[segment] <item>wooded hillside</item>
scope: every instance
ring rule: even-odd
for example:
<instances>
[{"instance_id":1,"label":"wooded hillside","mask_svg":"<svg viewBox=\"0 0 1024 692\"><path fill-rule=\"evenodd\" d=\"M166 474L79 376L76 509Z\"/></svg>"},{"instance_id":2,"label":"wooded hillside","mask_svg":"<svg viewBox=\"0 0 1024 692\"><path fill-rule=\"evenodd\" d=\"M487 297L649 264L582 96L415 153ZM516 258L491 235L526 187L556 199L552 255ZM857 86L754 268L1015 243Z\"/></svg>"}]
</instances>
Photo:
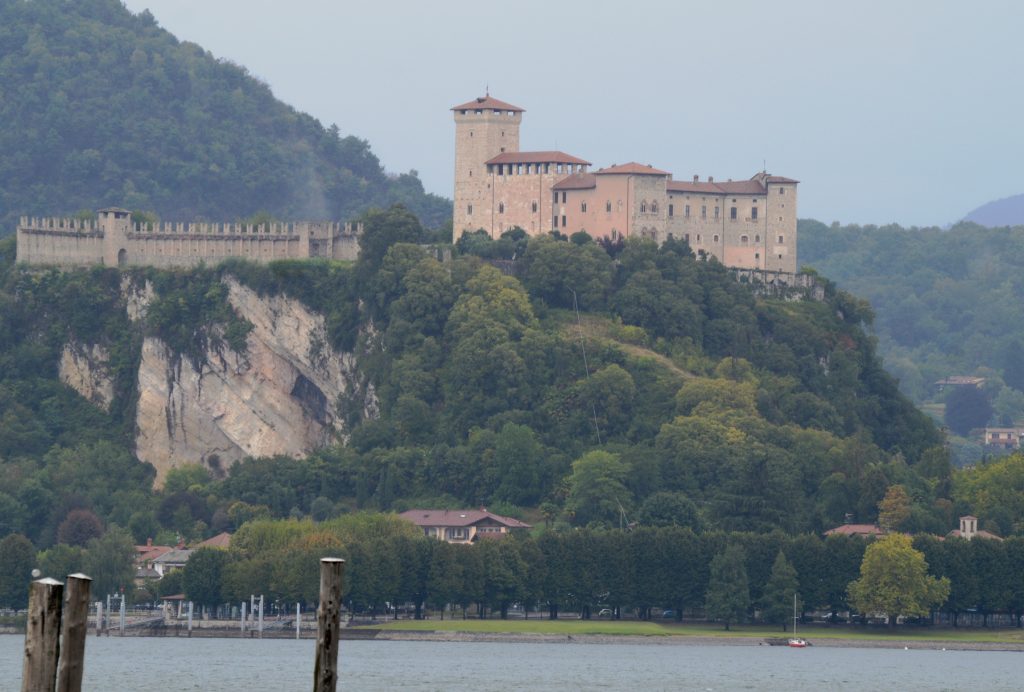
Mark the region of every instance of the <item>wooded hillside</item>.
<instances>
[{"instance_id":1,"label":"wooded hillside","mask_svg":"<svg viewBox=\"0 0 1024 692\"><path fill-rule=\"evenodd\" d=\"M450 201L424 192L416 174L388 175L366 141L327 126L277 100L268 87L239 66L218 58L196 44L179 41L145 12L133 16L118 0L4 0L0 2L0 224L0 234L12 233L18 215L58 215L110 205L154 212L166 220L234 220L264 213L280 218L349 220L369 207L403 203L429 227L440 227L450 218Z\"/></svg>"}]
</instances>

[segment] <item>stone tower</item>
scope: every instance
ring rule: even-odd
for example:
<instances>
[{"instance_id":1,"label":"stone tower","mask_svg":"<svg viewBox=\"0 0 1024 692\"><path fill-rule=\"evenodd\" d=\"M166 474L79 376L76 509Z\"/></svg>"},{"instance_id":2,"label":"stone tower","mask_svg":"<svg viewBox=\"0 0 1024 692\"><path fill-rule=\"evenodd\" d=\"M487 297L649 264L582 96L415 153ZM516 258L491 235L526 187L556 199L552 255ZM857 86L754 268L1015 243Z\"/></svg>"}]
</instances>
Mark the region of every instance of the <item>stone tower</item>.
<instances>
[{"instance_id":1,"label":"stone tower","mask_svg":"<svg viewBox=\"0 0 1024 692\"><path fill-rule=\"evenodd\" d=\"M103 264L108 267L124 266L130 263L134 263L139 258L129 258L128 251L128 234L132 225L131 212L125 209L111 207L98 210L97 214L99 227L103 232Z\"/></svg>"},{"instance_id":2,"label":"stone tower","mask_svg":"<svg viewBox=\"0 0 1024 692\"><path fill-rule=\"evenodd\" d=\"M494 194L487 171L486 162L503 152L519 152L519 132L523 109L486 95L452 108L454 115L456 131L455 142L455 167L453 229L453 242L458 240L464 230L474 230L485 226L485 220L491 219Z\"/></svg>"}]
</instances>

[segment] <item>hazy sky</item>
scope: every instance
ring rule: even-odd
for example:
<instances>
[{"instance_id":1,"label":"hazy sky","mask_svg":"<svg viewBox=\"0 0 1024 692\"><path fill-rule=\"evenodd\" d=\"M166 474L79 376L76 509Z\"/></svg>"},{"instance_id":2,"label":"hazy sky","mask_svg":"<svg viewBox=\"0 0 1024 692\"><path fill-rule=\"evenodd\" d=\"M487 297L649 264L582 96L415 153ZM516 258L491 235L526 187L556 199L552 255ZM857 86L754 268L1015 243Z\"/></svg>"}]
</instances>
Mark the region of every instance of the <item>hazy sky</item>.
<instances>
[{"instance_id":1,"label":"hazy sky","mask_svg":"<svg viewBox=\"0 0 1024 692\"><path fill-rule=\"evenodd\" d=\"M946 224L986 201L1024 192L1024 39L1024 2L1006 1L741 1L517 0L510 2L337 0L125 0L133 12L149 8L164 29L248 68L284 101L369 142L388 171L418 170L427 190L451 197L454 141L450 107L482 94L489 83L491 95L526 109L520 138L523 149L560 149L601 166L635 160L672 171L676 177L745 178L762 169L801 180L799 216L858 223Z\"/></svg>"}]
</instances>

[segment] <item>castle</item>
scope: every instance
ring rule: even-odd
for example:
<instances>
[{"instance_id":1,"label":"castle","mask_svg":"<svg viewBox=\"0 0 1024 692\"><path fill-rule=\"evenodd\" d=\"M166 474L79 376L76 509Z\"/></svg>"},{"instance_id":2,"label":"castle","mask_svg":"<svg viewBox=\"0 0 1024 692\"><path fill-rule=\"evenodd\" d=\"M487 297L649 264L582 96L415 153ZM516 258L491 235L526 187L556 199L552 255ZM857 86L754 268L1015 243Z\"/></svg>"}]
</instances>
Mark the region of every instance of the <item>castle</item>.
<instances>
[{"instance_id":1,"label":"castle","mask_svg":"<svg viewBox=\"0 0 1024 692\"><path fill-rule=\"evenodd\" d=\"M190 267L203 263L212 265L230 258L240 258L262 263L283 259L323 258L354 261L358 254L358 240L363 225L334 222L306 222L251 224L227 223L154 223L133 221L130 211L118 207L98 210L96 219L22 217L17 228L17 261L29 264L66 266L151 266L165 268Z\"/></svg>"},{"instance_id":2,"label":"castle","mask_svg":"<svg viewBox=\"0 0 1024 692\"><path fill-rule=\"evenodd\" d=\"M797 272L797 180L760 172L748 180L717 182L713 180L674 181L671 173L638 163L615 165L590 172L591 162L559 151L521 151L518 138L524 110L487 95L452 108L456 126L453 242L465 232L482 229L494 237L517 226L532 236L556 231L569 235L583 230L595 238L617 239L638 236L661 242L673 237L686 240L699 257L713 256L728 267L791 273Z\"/></svg>"}]
</instances>

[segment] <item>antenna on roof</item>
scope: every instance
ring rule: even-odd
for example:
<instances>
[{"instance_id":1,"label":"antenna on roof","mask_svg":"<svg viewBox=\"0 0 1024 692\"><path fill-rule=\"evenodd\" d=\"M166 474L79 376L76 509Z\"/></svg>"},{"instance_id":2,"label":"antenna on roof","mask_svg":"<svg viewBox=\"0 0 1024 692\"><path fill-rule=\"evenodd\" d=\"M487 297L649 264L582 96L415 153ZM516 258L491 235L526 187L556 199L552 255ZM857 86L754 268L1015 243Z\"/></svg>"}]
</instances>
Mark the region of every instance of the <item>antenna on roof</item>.
<instances>
[{"instance_id":1,"label":"antenna on roof","mask_svg":"<svg viewBox=\"0 0 1024 692\"><path fill-rule=\"evenodd\" d=\"M488 97L489 97L489 83L485 84L485 96Z\"/></svg>"},{"instance_id":2,"label":"antenna on roof","mask_svg":"<svg viewBox=\"0 0 1024 692\"><path fill-rule=\"evenodd\" d=\"M766 163L766 159L763 159L763 172L765 173L767 172Z\"/></svg>"}]
</instances>

